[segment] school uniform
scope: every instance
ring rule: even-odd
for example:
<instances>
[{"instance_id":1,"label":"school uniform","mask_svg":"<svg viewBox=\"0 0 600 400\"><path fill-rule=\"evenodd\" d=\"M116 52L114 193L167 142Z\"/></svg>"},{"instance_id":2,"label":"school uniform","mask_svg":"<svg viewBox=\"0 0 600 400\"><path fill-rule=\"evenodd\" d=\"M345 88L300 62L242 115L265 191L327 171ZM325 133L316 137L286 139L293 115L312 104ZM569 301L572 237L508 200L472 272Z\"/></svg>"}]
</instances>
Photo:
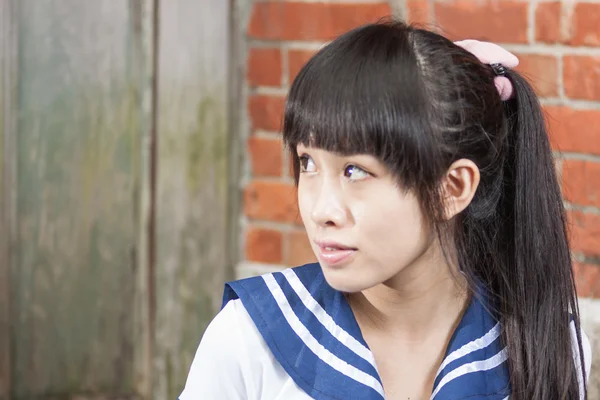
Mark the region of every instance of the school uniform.
<instances>
[{"instance_id":1,"label":"school uniform","mask_svg":"<svg viewBox=\"0 0 600 400\"><path fill-rule=\"evenodd\" d=\"M334 400L384 400L384 391L374 358L365 341L344 294L332 288L327 283L318 263L303 266L228 283L225 288L222 309L206 330L193 361L181 400ZM491 313L485 288L481 285L476 290L468 307L451 338L435 380L431 400L503 400L510 397L510 386L507 365L507 351L500 338L501 327ZM584 356L588 377L591 363L591 350L588 340L582 332ZM574 323L571 323L571 333L576 347ZM576 367L581 371L577 356ZM580 374L580 388L584 384Z\"/></svg>"}]
</instances>

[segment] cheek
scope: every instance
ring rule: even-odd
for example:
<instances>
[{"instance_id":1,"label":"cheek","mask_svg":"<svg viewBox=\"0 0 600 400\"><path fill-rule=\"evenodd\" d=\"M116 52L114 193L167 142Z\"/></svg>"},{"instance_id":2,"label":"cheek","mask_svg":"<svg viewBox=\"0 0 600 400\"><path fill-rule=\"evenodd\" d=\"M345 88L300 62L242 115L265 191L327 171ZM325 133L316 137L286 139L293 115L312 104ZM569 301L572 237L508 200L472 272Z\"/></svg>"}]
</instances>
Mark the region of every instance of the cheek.
<instances>
[{"instance_id":1,"label":"cheek","mask_svg":"<svg viewBox=\"0 0 600 400\"><path fill-rule=\"evenodd\" d=\"M415 198L398 194L388 194L387 196L379 195L378 200L373 199L370 206L357 209L355 217L363 240L367 241L369 255L380 259L382 263L389 263L395 264L399 261L408 262L423 251L429 242L429 233L425 226L419 205ZM387 201L381 201L387 197Z\"/></svg>"},{"instance_id":2,"label":"cheek","mask_svg":"<svg viewBox=\"0 0 600 400\"><path fill-rule=\"evenodd\" d=\"M297 193L298 206L301 218L304 224L307 229L309 228L308 224L310 223L310 217L313 204L313 196L311 196L310 191L303 185L299 182Z\"/></svg>"}]
</instances>

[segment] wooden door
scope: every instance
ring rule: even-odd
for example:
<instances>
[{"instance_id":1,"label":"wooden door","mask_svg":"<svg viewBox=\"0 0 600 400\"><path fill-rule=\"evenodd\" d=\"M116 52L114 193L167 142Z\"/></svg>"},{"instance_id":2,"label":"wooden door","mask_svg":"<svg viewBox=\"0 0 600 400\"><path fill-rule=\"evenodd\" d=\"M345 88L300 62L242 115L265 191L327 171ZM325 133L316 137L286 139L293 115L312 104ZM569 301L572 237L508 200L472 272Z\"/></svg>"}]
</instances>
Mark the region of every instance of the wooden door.
<instances>
[{"instance_id":1,"label":"wooden door","mask_svg":"<svg viewBox=\"0 0 600 400\"><path fill-rule=\"evenodd\" d=\"M0 0L0 248L0 398L54 398L62 396L121 398L175 398L182 387L192 356L205 326L218 309L222 283L231 276L230 200L230 153L228 99L230 3L222 0L126 0Z\"/></svg>"}]
</instances>

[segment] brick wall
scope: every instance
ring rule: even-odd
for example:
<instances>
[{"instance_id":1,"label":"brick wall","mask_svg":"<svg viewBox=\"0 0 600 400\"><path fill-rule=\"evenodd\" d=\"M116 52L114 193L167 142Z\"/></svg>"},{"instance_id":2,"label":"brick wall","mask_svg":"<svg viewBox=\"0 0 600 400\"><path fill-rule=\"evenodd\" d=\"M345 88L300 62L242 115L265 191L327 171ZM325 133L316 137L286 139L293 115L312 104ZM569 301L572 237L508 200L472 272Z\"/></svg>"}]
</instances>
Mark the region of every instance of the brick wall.
<instances>
[{"instance_id":1,"label":"brick wall","mask_svg":"<svg viewBox=\"0 0 600 400\"><path fill-rule=\"evenodd\" d=\"M566 0L562 1L534 0L406 0L376 1L361 0L297 1L255 1L248 10L245 95L247 106L246 169L243 181L243 261L238 268L238 276L245 276L314 260L299 218L288 156L283 151L279 133L285 94L294 77L313 52L336 35L364 22L370 22L392 13L436 29L453 39L473 38L497 42L517 54L521 62L518 69L529 77L540 95L546 112L568 211L584 327L592 340L596 355L589 400L600 400L600 275L600 0Z\"/></svg>"},{"instance_id":2,"label":"brick wall","mask_svg":"<svg viewBox=\"0 0 600 400\"><path fill-rule=\"evenodd\" d=\"M557 151L557 166L561 175L570 218L576 264L577 281L581 297L600 297L600 1L526 1L444 0L348 1L332 0L328 2L280 1L255 2L250 13L247 29L247 106L249 121L247 144L247 172L244 184L244 227L242 241L245 261L262 265L291 266L315 260L302 229L295 203L295 194L287 155L283 151L279 133L285 94L296 73L316 49L336 35L364 22L372 21L392 13L434 27L453 39L476 38L494 41L502 44L520 57L521 63L518 69L529 76L541 97L548 115L552 141Z\"/></svg>"}]
</instances>

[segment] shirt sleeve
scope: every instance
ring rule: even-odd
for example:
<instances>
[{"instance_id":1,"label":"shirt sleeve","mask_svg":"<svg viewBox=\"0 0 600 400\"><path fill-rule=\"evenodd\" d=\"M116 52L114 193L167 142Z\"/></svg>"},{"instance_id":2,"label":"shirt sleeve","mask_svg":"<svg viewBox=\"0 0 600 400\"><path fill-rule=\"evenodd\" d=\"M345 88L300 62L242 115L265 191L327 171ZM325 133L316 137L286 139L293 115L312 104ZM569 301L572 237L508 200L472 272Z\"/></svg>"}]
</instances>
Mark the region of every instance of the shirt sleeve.
<instances>
[{"instance_id":1,"label":"shirt sleeve","mask_svg":"<svg viewBox=\"0 0 600 400\"><path fill-rule=\"evenodd\" d=\"M247 392L245 381L244 364L242 357L244 357L244 348L243 333L236 317L236 306L235 301L230 301L217 315L211 322L205 331L191 365L184 389L178 400L220 400L224 399L237 400L245 400L251 398Z\"/></svg>"},{"instance_id":2,"label":"shirt sleeve","mask_svg":"<svg viewBox=\"0 0 600 400\"><path fill-rule=\"evenodd\" d=\"M581 363L579 348L577 339L575 326L574 322L570 322L570 326L573 354L575 358L575 363L577 370L577 374L579 385L580 399L584 399L585 388L589 382L590 372L592 361L592 355L591 346L588 338L582 328L581 331L581 340L585 374L585 378L583 369Z\"/></svg>"},{"instance_id":3,"label":"shirt sleeve","mask_svg":"<svg viewBox=\"0 0 600 400\"><path fill-rule=\"evenodd\" d=\"M581 330L583 354L585 369L586 376L585 383L589 382L590 373L592 361L592 352L590 342L586 334Z\"/></svg>"}]
</instances>

